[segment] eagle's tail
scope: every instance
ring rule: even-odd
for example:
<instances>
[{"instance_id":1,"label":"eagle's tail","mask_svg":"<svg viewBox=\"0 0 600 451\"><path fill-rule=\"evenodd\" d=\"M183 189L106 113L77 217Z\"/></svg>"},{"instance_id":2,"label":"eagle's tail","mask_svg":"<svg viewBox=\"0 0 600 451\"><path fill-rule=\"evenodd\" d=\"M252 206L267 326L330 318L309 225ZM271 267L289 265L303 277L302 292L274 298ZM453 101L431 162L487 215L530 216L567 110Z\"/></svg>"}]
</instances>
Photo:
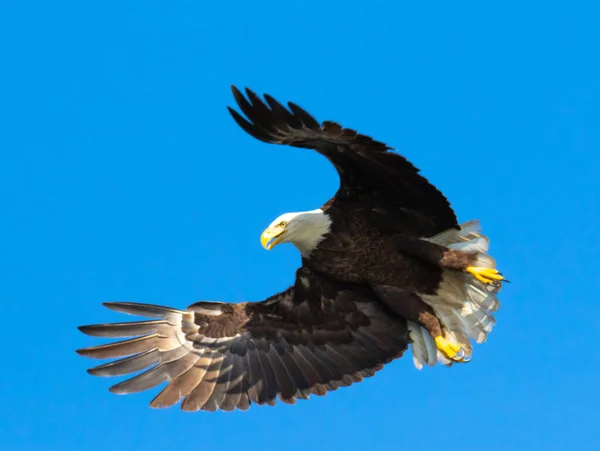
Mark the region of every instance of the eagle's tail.
<instances>
[{"instance_id":1,"label":"eagle's tail","mask_svg":"<svg viewBox=\"0 0 600 451\"><path fill-rule=\"evenodd\" d=\"M435 295L420 295L421 298L433 308L436 315L443 325L447 339L461 345L465 353L465 360L470 359L472 352L471 340L477 343L484 343L495 322L494 314L500 305L496 296L502 285L485 285L469 274L445 269L443 279ZM426 240L457 250L477 254L477 260L473 265L495 268L497 262L488 254L489 238L482 234L479 221L474 220L462 224L459 229L450 229ZM415 365L419 369L426 364L432 366L439 361L447 365L451 364L437 349L429 333L419 325L409 324L413 341L413 357Z\"/></svg>"}]
</instances>

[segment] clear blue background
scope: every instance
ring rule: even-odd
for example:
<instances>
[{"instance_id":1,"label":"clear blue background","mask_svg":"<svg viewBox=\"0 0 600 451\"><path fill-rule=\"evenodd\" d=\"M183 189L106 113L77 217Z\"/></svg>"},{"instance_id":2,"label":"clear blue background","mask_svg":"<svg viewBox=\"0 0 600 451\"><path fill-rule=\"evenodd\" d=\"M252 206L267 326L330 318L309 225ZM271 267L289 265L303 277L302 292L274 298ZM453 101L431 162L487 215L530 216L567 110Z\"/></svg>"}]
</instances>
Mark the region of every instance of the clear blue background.
<instances>
[{"instance_id":1,"label":"clear blue background","mask_svg":"<svg viewBox=\"0 0 600 451\"><path fill-rule=\"evenodd\" d=\"M238 2L148 1L19 1L0 3L0 208L0 267L3 350L0 380L0 450L149 450L178 449L221 450L380 449L459 450L600 449L598 380L600 375L598 284L600 165L599 7L597 2L366 1ZM320 119L332 119L388 142L411 159L452 201L461 221L478 217L492 239L492 252L513 283L502 292L498 324L485 345L477 346L470 365L415 371L410 356L393 363L371 380L294 406L254 407L248 412L183 414L178 408L156 411L146 406L156 392L120 397L106 391L112 381L90 377L84 372L93 362L75 355L74 349L96 342L76 331L77 325L123 319L100 306L105 300L130 300L184 307L198 300L258 300L289 286L300 257L290 245L265 253L257 238L264 227L280 213L318 207L337 189L337 176L325 159L308 151L265 145L244 134L227 114L232 83L299 103Z\"/></svg>"}]
</instances>

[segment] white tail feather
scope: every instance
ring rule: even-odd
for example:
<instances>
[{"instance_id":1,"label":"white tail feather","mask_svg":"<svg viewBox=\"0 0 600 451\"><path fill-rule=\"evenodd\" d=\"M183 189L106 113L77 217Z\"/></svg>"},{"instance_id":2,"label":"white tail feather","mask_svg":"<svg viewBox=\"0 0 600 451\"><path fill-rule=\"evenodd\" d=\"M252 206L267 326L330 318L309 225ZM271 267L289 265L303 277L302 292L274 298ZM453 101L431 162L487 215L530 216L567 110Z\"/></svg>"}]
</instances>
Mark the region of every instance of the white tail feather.
<instances>
[{"instance_id":1,"label":"white tail feather","mask_svg":"<svg viewBox=\"0 0 600 451\"><path fill-rule=\"evenodd\" d=\"M415 367L420 370L426 365L433 366L438 362L438 359L441 355L437 349L434 340L424 327L415 322L409 321L408 326L409 331L412 342L413 360Z\"/></svg>"},{"instance_id":2,"label":"white tail feather","mask_svg":"<svg viewBox=\"0 0 600 451\"><path fill-rule=\"evenodd\" d=\"M437 348L434 340L425 328L421 327L423 335L424 340L426 344L428 352L428 359L427 364L430 366L434 366L438 360L441 355Z\"/></svg>"},{"instance_id":3,"label":"white tail feather","mask_svg":"<svg viewBox=\"0 0 600 451\"><path fill-rule=\"evenodd\" d=\"M428 364L428 348L423 335L421 326L414 322L410 321L407 323L412 345L413 361L416 368L420 370L426 364Z\"/></svg>"},{"instance_id":4,"label":"white tail feather","mask_svg":"<svg viewBox=\"0 0 600 451\"><path fill-rule=\"evenodd\" d=\"M497 311L500 305L496 295L501 287L483 284L469 274L446 270L439 288L435 295L418 294L422 299L432 307L436 315L443 325L445 338L462 346L467 359L471 358L472 350L471 340L477 343L483 343L496 322L493 313ZM481 233L480 222L475 220L462 224L459 230L451 229L425 240L453 249L477 254L475 265L496 268L496 261L487 253L490 239ZM409 322L409 329L413 338L412 348L415 366L420 369L426 364L433 365L437 362L447 365L452 364L436 349L434 341L428 332L416 324L411 327ZM435 348L435 353L431 352Z\"/></svg>"}]
</instances>

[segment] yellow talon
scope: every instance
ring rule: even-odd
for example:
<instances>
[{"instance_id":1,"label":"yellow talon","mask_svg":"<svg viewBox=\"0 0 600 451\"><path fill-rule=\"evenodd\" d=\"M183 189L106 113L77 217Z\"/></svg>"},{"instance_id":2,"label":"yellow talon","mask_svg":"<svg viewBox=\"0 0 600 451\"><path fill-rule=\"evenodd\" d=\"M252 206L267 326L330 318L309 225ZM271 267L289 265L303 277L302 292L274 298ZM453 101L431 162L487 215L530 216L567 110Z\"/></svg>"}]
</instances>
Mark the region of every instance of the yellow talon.
<instances>
[{"instance_id":1,"label":"yellow talon","mask_svg":"<svg viewBox=\"0 0 600 451\"><path fill-rule=\"evenodd\" d=\"M442 336L437 336L439 337L435 337L435 342L437 347L442 354L447 358L453 361L460 362L465 361L465 353L463 349L459 344L450 342Z\"/></svg>"},{"instance_id":2,"label":"yellow talon","mask_svg":"<svg viewBox=\"0 0 600 451\"><path fill-rule=\"evenodd\" d=\"M493 268L468 266L466 269L467 272L473 275L476 279L485 284L492 284L496 282L505 280L501 273L497 270Z\"/></svg>"}]
</instances>

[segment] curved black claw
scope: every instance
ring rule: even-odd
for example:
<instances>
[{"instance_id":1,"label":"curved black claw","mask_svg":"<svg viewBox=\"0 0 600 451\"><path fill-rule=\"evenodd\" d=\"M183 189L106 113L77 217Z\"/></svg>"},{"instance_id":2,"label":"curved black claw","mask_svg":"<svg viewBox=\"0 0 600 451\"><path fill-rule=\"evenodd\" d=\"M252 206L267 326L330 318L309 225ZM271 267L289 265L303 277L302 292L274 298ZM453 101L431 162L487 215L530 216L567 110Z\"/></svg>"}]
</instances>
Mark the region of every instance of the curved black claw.
<instances>
[{"instance_id":1,"label":"curved black claw","mask_svg":"<svg viewBox=\"0 0 600 451\"><path fill-rule=\"evenodd\" d=\"M465 352L463 348L461 347L459 352L454 356L451 358L453 361L460 362L464 362L465 356Z\"/></svg>"}]
</instances>

